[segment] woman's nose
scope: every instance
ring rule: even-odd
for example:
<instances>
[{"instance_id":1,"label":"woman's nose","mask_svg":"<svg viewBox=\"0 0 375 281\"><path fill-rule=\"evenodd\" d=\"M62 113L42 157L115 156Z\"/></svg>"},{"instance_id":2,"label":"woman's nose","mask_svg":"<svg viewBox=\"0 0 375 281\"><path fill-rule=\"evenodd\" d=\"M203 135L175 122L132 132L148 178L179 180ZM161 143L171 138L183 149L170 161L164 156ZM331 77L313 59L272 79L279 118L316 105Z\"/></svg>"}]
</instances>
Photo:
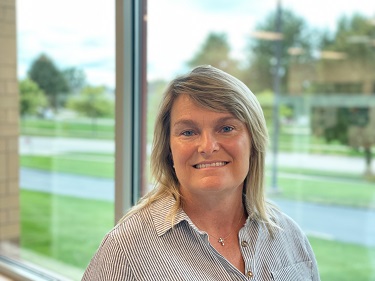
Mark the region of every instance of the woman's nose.
<instances>
[{"instance_id":1,"label":"woman's nose","mask_svg":"<svg viewBox=\"0 0 375 281\"><path fill-rule=\"evenodd\" d=\"M200 138L199 139L198 152L202 154L209 155L219 150L219 145L217 140L215 136L211 133L202 133Z\"/></svg>"}]
</instances>

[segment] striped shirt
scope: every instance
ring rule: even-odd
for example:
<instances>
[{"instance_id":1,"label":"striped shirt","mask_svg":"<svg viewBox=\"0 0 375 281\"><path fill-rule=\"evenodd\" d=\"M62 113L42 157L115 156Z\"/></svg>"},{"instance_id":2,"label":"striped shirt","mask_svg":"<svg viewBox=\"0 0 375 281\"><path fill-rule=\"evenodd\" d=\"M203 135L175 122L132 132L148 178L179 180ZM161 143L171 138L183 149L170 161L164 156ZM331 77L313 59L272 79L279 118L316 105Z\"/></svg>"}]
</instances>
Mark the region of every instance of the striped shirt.
<instances>
[{"instance_id":1,"label":"striped shirt","mask_svg":"<svg viewBox=\"0 0 375 281\"><path fill-rule=\"evenodd\" d=\"M98 250L92 259L85 272L82 280L185 280L193 281L242 280L277 280L281 281L320 280L316 261L310 245L306 237L294 221L281 212L274 219L281 229L275 231L273 239L269 234L265 225L249 218L238 234L240 246L245 265L245 273L241 272L231 264L211 246L207 233L198 229L183 210L179 209L172 228L171 221L166 219L174 202L174 198L164 198L141 210L117 225L105 236Z\"/></svg>"}]
</instances>

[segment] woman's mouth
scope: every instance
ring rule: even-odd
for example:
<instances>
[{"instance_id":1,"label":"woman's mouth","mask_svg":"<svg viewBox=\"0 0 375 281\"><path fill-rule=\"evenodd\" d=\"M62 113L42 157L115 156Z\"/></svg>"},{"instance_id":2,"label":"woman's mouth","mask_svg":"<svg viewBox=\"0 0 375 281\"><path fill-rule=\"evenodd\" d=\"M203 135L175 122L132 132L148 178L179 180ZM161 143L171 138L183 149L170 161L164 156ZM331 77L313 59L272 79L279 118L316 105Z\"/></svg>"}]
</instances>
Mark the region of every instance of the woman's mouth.
<instances>
[{"instance_id":1,"label":"woman's mouth","mask_svg":"<svg viewBox=\"0 0 375 281\"><path fill-rule=\"evenodd\" d=\"M211 167L217 167L224 166L230 162L221 161L219 162L207 163L197 164L193 166L197 169L201 169Z\"/></svg>"}]
</instances>

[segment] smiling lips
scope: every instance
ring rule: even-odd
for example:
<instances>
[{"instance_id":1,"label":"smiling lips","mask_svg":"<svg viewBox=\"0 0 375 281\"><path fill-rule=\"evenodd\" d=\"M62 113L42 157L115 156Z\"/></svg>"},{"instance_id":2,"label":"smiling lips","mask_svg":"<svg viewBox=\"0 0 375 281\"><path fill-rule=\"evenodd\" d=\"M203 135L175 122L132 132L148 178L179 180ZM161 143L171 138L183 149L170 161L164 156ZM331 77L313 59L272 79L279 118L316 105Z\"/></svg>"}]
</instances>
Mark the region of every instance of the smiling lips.
<instances>
[{"instance_id":1,"label":"smiling lips","mask_svg":"<svg viewBox=\"0 0 375 281\"><path fill-rule=\"evenodd\" d=\"M212 167L217 167L224 166L230 162L226 162L222 161L221 162L205 163L194 165L194 166L196 169L200 169Z\"/></svg>"}]
</instances>

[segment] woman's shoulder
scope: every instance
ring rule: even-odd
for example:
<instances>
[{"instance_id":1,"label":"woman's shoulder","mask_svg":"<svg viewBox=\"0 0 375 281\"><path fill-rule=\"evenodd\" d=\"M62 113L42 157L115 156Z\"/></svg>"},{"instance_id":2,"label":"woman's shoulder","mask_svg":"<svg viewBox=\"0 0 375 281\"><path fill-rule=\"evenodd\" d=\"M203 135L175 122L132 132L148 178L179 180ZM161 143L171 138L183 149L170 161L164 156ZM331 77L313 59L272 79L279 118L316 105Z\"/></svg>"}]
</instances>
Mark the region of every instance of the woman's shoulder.
<instances>
[{"instance_id":1,"label":"woman's shoulder","mask_svg":"<svg viewBox=\"0 0 375 281\"><path fill-rule=\"evenodd\" d=\"M122 220L118 223L110 230L106 234L103 239L98 252L105 256L107 252L117 252L117 257L125 257L136 250L138 242L142 243L142 240L147 240L146 236L143 215L145 211L141 210Z\"/></svg>"},{"instance_id":2,"label":"woman's shoulder","mask_svg":"<svg viewBox=\"0 0 375 281\"><path fill-rule=\"evenodd\" d=\"M140 209L135 212L133 212L129 215L124 216L113 228L110 232L111 236L116 239L123 239L128 238L139 235L140 233L144 231L147 226L146 222L150 212L149 207L144 208Z\"/></svg>"},{"instance_id":3,"label":"woman's shoulder","mask_svg":"<svg viewBox=\"0 0 375 281\"><path fill-rule=\"evenodd\" d=\"M147 239L147 235L151 235L149 229L152 229L152 225L147 226L147 219L148 207L138 210L125 217L112 228L104 237L96 253L86 271L84 280L115 280L131 280L127 277L132 276L131 269L131 265L137 257L141 247Z\"/></svg>"},{"instance_id":4,"label":"woman's shoulder","mask_svg":"<svg viewBox=\"0 0 375 281\"><path fill-rule=\"evenodd\" d=\"M131 241L139 241L142 239L150 239L151 237L158 236L161 228L163 228L166 223L167 225L166 218L167 218L174 201L170 198L161 198L149 204L144 205L140 208L136 208L132 210L120 220L117 224L111 231L111 236L117 240L121 241L125 241L125 243L129 243ZM168 227L171 226L169 222Z\"/></svg>"}]
</instances>

